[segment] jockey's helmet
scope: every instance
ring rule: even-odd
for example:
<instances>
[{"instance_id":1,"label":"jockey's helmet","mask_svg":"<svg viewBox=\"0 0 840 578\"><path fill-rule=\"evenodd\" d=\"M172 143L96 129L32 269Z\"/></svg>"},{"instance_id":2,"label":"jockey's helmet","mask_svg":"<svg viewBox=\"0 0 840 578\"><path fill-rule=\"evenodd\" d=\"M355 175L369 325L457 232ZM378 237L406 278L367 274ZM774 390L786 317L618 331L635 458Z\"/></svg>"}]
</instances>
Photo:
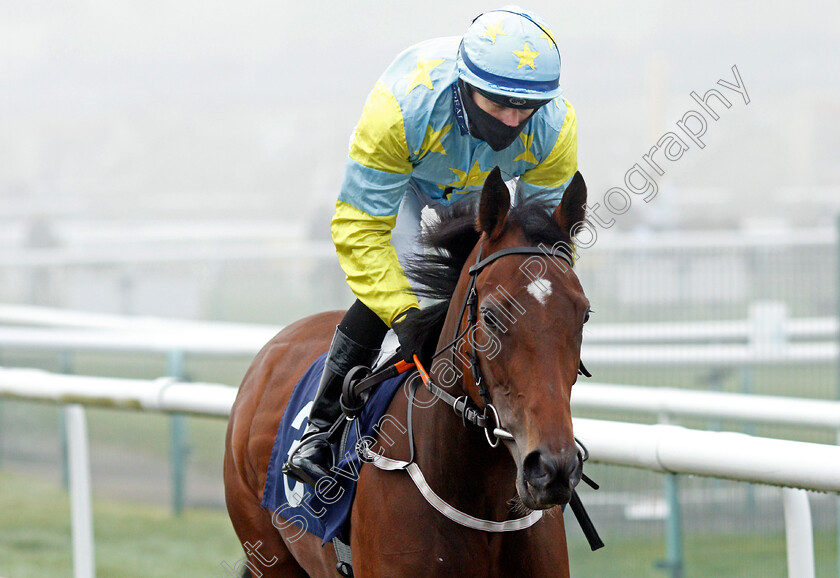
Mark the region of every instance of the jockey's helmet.
<instances>
[{"instance_id":1,"label":"jockey's helmet","mask_svg":"<svg viewBox=\"0 0 840 578\"><path fill-rule=\"evenodd\" d=\"M460 78L488 99L511 108L537 108L562 94L559 84L561 61L559 50L551 32L539 16L517 7L510 6L484 13L475 18L464 35L458 51L457 62Z\"/></svg>"}]
</instances>

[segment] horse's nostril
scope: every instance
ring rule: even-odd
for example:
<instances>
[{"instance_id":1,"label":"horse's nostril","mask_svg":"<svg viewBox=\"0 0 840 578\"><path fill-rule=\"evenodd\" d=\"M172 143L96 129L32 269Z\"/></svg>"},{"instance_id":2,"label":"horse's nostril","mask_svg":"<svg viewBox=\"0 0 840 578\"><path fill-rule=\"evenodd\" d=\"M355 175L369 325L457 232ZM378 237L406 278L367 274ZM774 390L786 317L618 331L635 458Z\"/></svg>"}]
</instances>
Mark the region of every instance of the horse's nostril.
<instances>
[{"instance_id":1,"label":"horse's nostril","mask_svg":"<svg viewBox=\"0 0 840 578\"><path fill-rule=\"evenodd\" d=\"M544 487L548 485L553 481L557 474L559 469L559 465L556 459L546 455L538 449L529 453L526 457L523 463L523 473L527 481L534 486Z\"/></svg>"},{"instance_id":2,"label":"horse's nostril","mask_svg":"<svg viewBox=\"0 0 840 578\"><path fill-rule=\"evenodd\" d=\"M534 450L525 457L522 465L524 478L533 488L543 490L553 487L566 486L576 486L580 479L581 469L581 461L579 455L564 452L559 455L539 450Z\"/></svg>"}]
</instances>

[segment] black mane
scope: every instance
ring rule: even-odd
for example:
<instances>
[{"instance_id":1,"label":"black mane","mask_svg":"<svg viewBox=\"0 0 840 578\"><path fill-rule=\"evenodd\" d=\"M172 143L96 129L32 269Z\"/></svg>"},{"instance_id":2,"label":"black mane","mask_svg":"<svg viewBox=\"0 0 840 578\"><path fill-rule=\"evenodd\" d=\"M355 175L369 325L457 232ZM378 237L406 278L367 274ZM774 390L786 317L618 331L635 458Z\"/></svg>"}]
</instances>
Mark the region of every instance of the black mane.
<instances>
[{"instance_id":1,"label":"black mane","mask_svg":"<svg viewBox=\"0 0 840 578\"><path fill-rule=\"evenodd\" d=\"M467 259L480 238L480 234L476 229L476 219L478 203L461 202L437 212L440 220L427 229L421 239L426 252L422 255L414 255L407 260L406 273L414 286L417 296L432 300L433 304L424 306L419 315L413 319L413 331L423 336L420 356L425 365L431 362L453 294ZM505 230L515 227L521 231L529 245L535 246L543 244L550 248L559 242L571 245L570 237L551 216L554 206L551 200L541 195L537 195L512 207L507 216Z\"/></svg>"}]
</instances>

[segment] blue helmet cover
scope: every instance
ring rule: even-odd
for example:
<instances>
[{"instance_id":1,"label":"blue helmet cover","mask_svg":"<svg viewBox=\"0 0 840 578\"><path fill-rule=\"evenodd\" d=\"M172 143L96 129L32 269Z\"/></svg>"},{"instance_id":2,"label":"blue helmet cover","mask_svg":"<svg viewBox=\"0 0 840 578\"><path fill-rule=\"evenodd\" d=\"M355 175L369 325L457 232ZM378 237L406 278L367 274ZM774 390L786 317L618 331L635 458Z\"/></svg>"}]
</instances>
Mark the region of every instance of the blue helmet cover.
<instances>
[{"instance_id":1,"label":"blue helmet cover","mask_svg":"<svg viewBox=\"0 0 840 578\"><path fill-rule=\"evenodd\" d=\"M482 91L507 97L530 100L548 100L560 96L562 91L559 85L561 62L559 50L549 29L538 16L516 7L507 7L483 13L474 20L464 35L458 54L457 61L460 78Z\"/></svg>"}]
</instances>

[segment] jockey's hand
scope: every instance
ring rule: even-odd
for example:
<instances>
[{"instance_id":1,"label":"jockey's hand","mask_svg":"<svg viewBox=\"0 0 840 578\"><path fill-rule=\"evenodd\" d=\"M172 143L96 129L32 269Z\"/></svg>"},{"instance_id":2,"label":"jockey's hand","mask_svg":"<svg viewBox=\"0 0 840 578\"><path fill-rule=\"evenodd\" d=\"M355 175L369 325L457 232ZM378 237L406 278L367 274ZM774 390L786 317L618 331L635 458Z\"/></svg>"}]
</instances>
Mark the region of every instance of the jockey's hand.
<instances>
[{"instance_id":1,"label":"jockey's hand","mask_svg":"<svg viewBox=\"0 0 840 578\"><path fill-rule=\"evenodd\" d=\"M417 319L421 309L413 306L404 313L393 322L392 327L399 341L401 353L404 361L411 363L415 354L420 355L421 339L422 335L417 329Z\"/></svg>"}]
</instances>

